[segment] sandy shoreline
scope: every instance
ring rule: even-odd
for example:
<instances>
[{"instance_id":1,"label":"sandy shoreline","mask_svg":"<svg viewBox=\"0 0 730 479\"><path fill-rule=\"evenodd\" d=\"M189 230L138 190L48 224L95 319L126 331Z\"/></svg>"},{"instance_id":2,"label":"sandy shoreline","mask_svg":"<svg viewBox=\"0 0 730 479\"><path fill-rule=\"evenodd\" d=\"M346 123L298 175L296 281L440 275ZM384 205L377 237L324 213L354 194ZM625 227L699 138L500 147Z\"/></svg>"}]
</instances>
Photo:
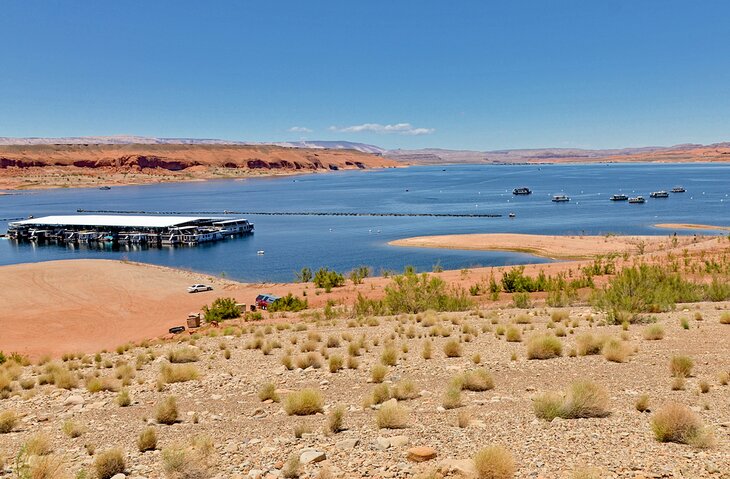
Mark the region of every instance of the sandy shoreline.
<instances>
[{"instance_id":1,"label":"sandy shoreline","mask_svg":"<svg viewBox=\"0 0 730 479\"><path fill-rule=\"evenodd\" d=\"M701 230L724 231L730 231L730 226L723 226L700 224L691 224L669 223L661 223L653 225L658 228L670 229L685 230Z\"/></svg>"},{"instance_id":2,"label":"sandy shoreline","mask_svg":"<svg viewBox=\"0 0 730 479\"><path fill-rule=\"evenodd\" d=\"M500 234L468 234L412 237L389 242L390 245L406 247L509 251L527 253L552 259L571 260L587 259L602 255L621 255L625 253L649 253L662 248L688 244L692 242L692 237L677 237L677 245L674 245L671 238L664 236L559 236L498 233Z\"/></svg>"}]
</instances>

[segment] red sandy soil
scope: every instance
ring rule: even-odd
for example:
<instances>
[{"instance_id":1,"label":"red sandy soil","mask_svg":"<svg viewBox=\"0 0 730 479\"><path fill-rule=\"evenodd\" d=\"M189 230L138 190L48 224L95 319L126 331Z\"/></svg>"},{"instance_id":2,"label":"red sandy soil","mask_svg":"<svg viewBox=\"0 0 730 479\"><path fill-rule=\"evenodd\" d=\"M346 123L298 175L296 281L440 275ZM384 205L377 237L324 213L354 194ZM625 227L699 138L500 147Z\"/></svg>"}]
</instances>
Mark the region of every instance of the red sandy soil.
<instances>
[{"instance_id":1,"label":"red sandy soil","mask_svg":"<svg viewBox=\"0 0 730 479\"><path fill-rule=\"evenodd\" d=\"M166 144L162 145L132 144L116 145L98 144L75 144L71 145L20 145L0 146L0 189L54 188L59 187L86 187L102 185L116 185L226 178L321 172L337 169L367 169L399 166L397 162L383 157L352 150L340 150L289 148L275 146L205 145Z\"/></svg>"}]
</instances>

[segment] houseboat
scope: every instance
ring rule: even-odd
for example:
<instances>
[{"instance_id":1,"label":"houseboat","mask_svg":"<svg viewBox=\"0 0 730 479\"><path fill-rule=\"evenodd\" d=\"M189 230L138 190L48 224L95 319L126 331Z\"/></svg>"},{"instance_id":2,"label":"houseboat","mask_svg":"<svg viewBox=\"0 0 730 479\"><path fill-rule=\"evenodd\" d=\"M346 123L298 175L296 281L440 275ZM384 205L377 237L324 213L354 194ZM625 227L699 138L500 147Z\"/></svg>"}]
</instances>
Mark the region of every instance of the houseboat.
<instances>
[{"instance_id":1,"label":"houseboat","mask_svg":"<svg viewBox=\"0 0 730 479\"><path fill-rule=\"evenodd\" d=\"M641 204L645 203L646 199L642 196L637 196L628 199L628 203L635 204Z\"/></svg>"},{"instance_id":2,"label":"houseboat","mask_svg":"<svg viewBox=\"0 0 730 479\"><path fill-rule=\"evenodd\" d=\"M681 186L677 186L671 189L672 194L673 193L682 193L686 192L686 189L683 187Z\"/></svg>"},{"instance_id":3,"label":"houseboat","mask_svg":"<svg viewBox=\"0 0 730 479\"><path fill-rule=\"evenodd\" d=\"M629 199L627 195L623 194L615 194L610 197L611 202L612 201L625 201Z\"/></svg>"},{"instance_id":4,"label":"houseboat","mask_svg":"<svg viewBox=\"0 0 730 479\"><path fill-rule=\"evenodd\" d=\"M567 197L569 196L562 194L558 194L560 195L555 195L552 197L552 201L555 202L568 202L570 201L570 197Z\"/></svg>"},{"instance_id":5,"label":"houseboat","mask_svg":"<svg viewBox=\"0 0 730 479\"><path fill-rule=\"evenodd\" d=\"M515 195L530 195L532 192L529 188L525 187L521 187L513 189L512 194Z\"/></svg>"},{"instance_id":6,"label":"houseboat","mask_svg":"<svg viewBox=\"0 0 730 479\"><path fill-rule=\"evenodd\" d=\"M666 191L662 191L657 191L650 193L650 197L653 198L667 198L669 197L669 193Z\"/></svg>"}]
</instances>

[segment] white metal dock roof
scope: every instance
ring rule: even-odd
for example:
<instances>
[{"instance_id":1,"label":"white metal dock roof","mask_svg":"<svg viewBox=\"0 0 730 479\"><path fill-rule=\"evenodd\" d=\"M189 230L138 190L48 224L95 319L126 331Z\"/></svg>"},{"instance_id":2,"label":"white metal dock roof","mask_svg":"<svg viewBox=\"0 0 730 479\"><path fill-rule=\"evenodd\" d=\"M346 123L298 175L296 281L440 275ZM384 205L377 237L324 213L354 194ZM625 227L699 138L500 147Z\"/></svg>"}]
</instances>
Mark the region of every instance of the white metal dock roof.
<instances>
[{"instance_id":1,"label":"white metal dock roof","mask_svg":"<svg viewBox=\"0 0 730 479\"><path fill-rule=\"evenodd\" d=\"M62 216L48 216L17 221L10 223L12 225L43 226L87 226L110 227L137 228L159 228L172 227L193 222L222 220L227 218L217 217L170 216L134 215L64 215Z\"/></svg>"}]
</instances>

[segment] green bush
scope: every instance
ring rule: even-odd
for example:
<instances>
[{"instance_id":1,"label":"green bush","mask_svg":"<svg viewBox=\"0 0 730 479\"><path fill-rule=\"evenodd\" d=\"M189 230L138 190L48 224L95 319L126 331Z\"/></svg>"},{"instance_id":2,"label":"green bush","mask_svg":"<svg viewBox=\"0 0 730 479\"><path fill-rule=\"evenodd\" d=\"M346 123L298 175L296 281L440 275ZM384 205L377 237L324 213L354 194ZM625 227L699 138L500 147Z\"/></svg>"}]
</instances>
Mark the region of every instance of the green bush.
<instances>
[{"instance_id":1,"label":"green bush","mask_svg":"<svg viewBox=\"0 0 730 479\"><path fill-rule=\"evenodd\" d=\"M513 294L513 302L515 307L522 309L527 309L531 307L531 302L529 293L525 292L517 292Z\"/></svg>"},{"instance_id":2,"label":"green bush","mask_svg":"<svg viewBox=\"0 0 730 479\"><path fill-rule=\"evenodd\" d=\"M323 267L318 270L314 275L313 281L316 287L325 289L327 292L333 288L343 286L345 282L345 279L343 275L333 270Z\"/></svg>"},{"instance_id":3,"label":"green bush","mask_svg":"<svg viewBox=\"0 0 730 479\"><path fill-rule=\"evenodd\" d=\"M204 315L205 322L219 322L224 320L237 318L241 316L240 308L236 304L236 300L232 298L216 298L209 308L207 305L202 308Z\"/></svg>"},{"instance_id":4,"label":"green bush","mask_svg":"<svg viewBox=\"0 0 730 479\"><path fill-rule=\"evenodd\" d=\"M411 272L395 276L392 281L385 289L384 305L391 314L410 313L419 313L427 310L444 311L463 311L471 308L474 304L467 296L464 290L458 289L448 289L443 279L434 276L430 277L424 273L419 275Z\"/></svg>"},{"instance_id":5,"label":"green bush","mask_svg":"<svg viewBox=\"0 0 730 479\"><path fill-rule=\"evenodd\" d=\"M363 279L369 277L371 274L371 269L366 266L360 266L349 273L349 279L355 284L361 284L363 281Z\"/></svg>"},{"instance_id":6,"label":"green bush","mask_svg":"<svg viewBox=\"0 0 730 479\"><path fill-rule=\"evenodd\" d=\"M305 267L300 270L300 272L296 273L295 274L297 282L306 283L311 281L313 277L313 275L311 269L307 267Z\"/></svg>"},{"instance_id":7,"label":"green bush","mask_svg":"<svg viewBox=\"0 0 730 479\"><path fill-rule=\"evenodd\" d=\"M289 293L287 295L276 300L272 304L267 307L270 312L284 311L293 312L297 312L308 308L308 301L305 299L303 300Z\"/></svg>"}]
</instances>

